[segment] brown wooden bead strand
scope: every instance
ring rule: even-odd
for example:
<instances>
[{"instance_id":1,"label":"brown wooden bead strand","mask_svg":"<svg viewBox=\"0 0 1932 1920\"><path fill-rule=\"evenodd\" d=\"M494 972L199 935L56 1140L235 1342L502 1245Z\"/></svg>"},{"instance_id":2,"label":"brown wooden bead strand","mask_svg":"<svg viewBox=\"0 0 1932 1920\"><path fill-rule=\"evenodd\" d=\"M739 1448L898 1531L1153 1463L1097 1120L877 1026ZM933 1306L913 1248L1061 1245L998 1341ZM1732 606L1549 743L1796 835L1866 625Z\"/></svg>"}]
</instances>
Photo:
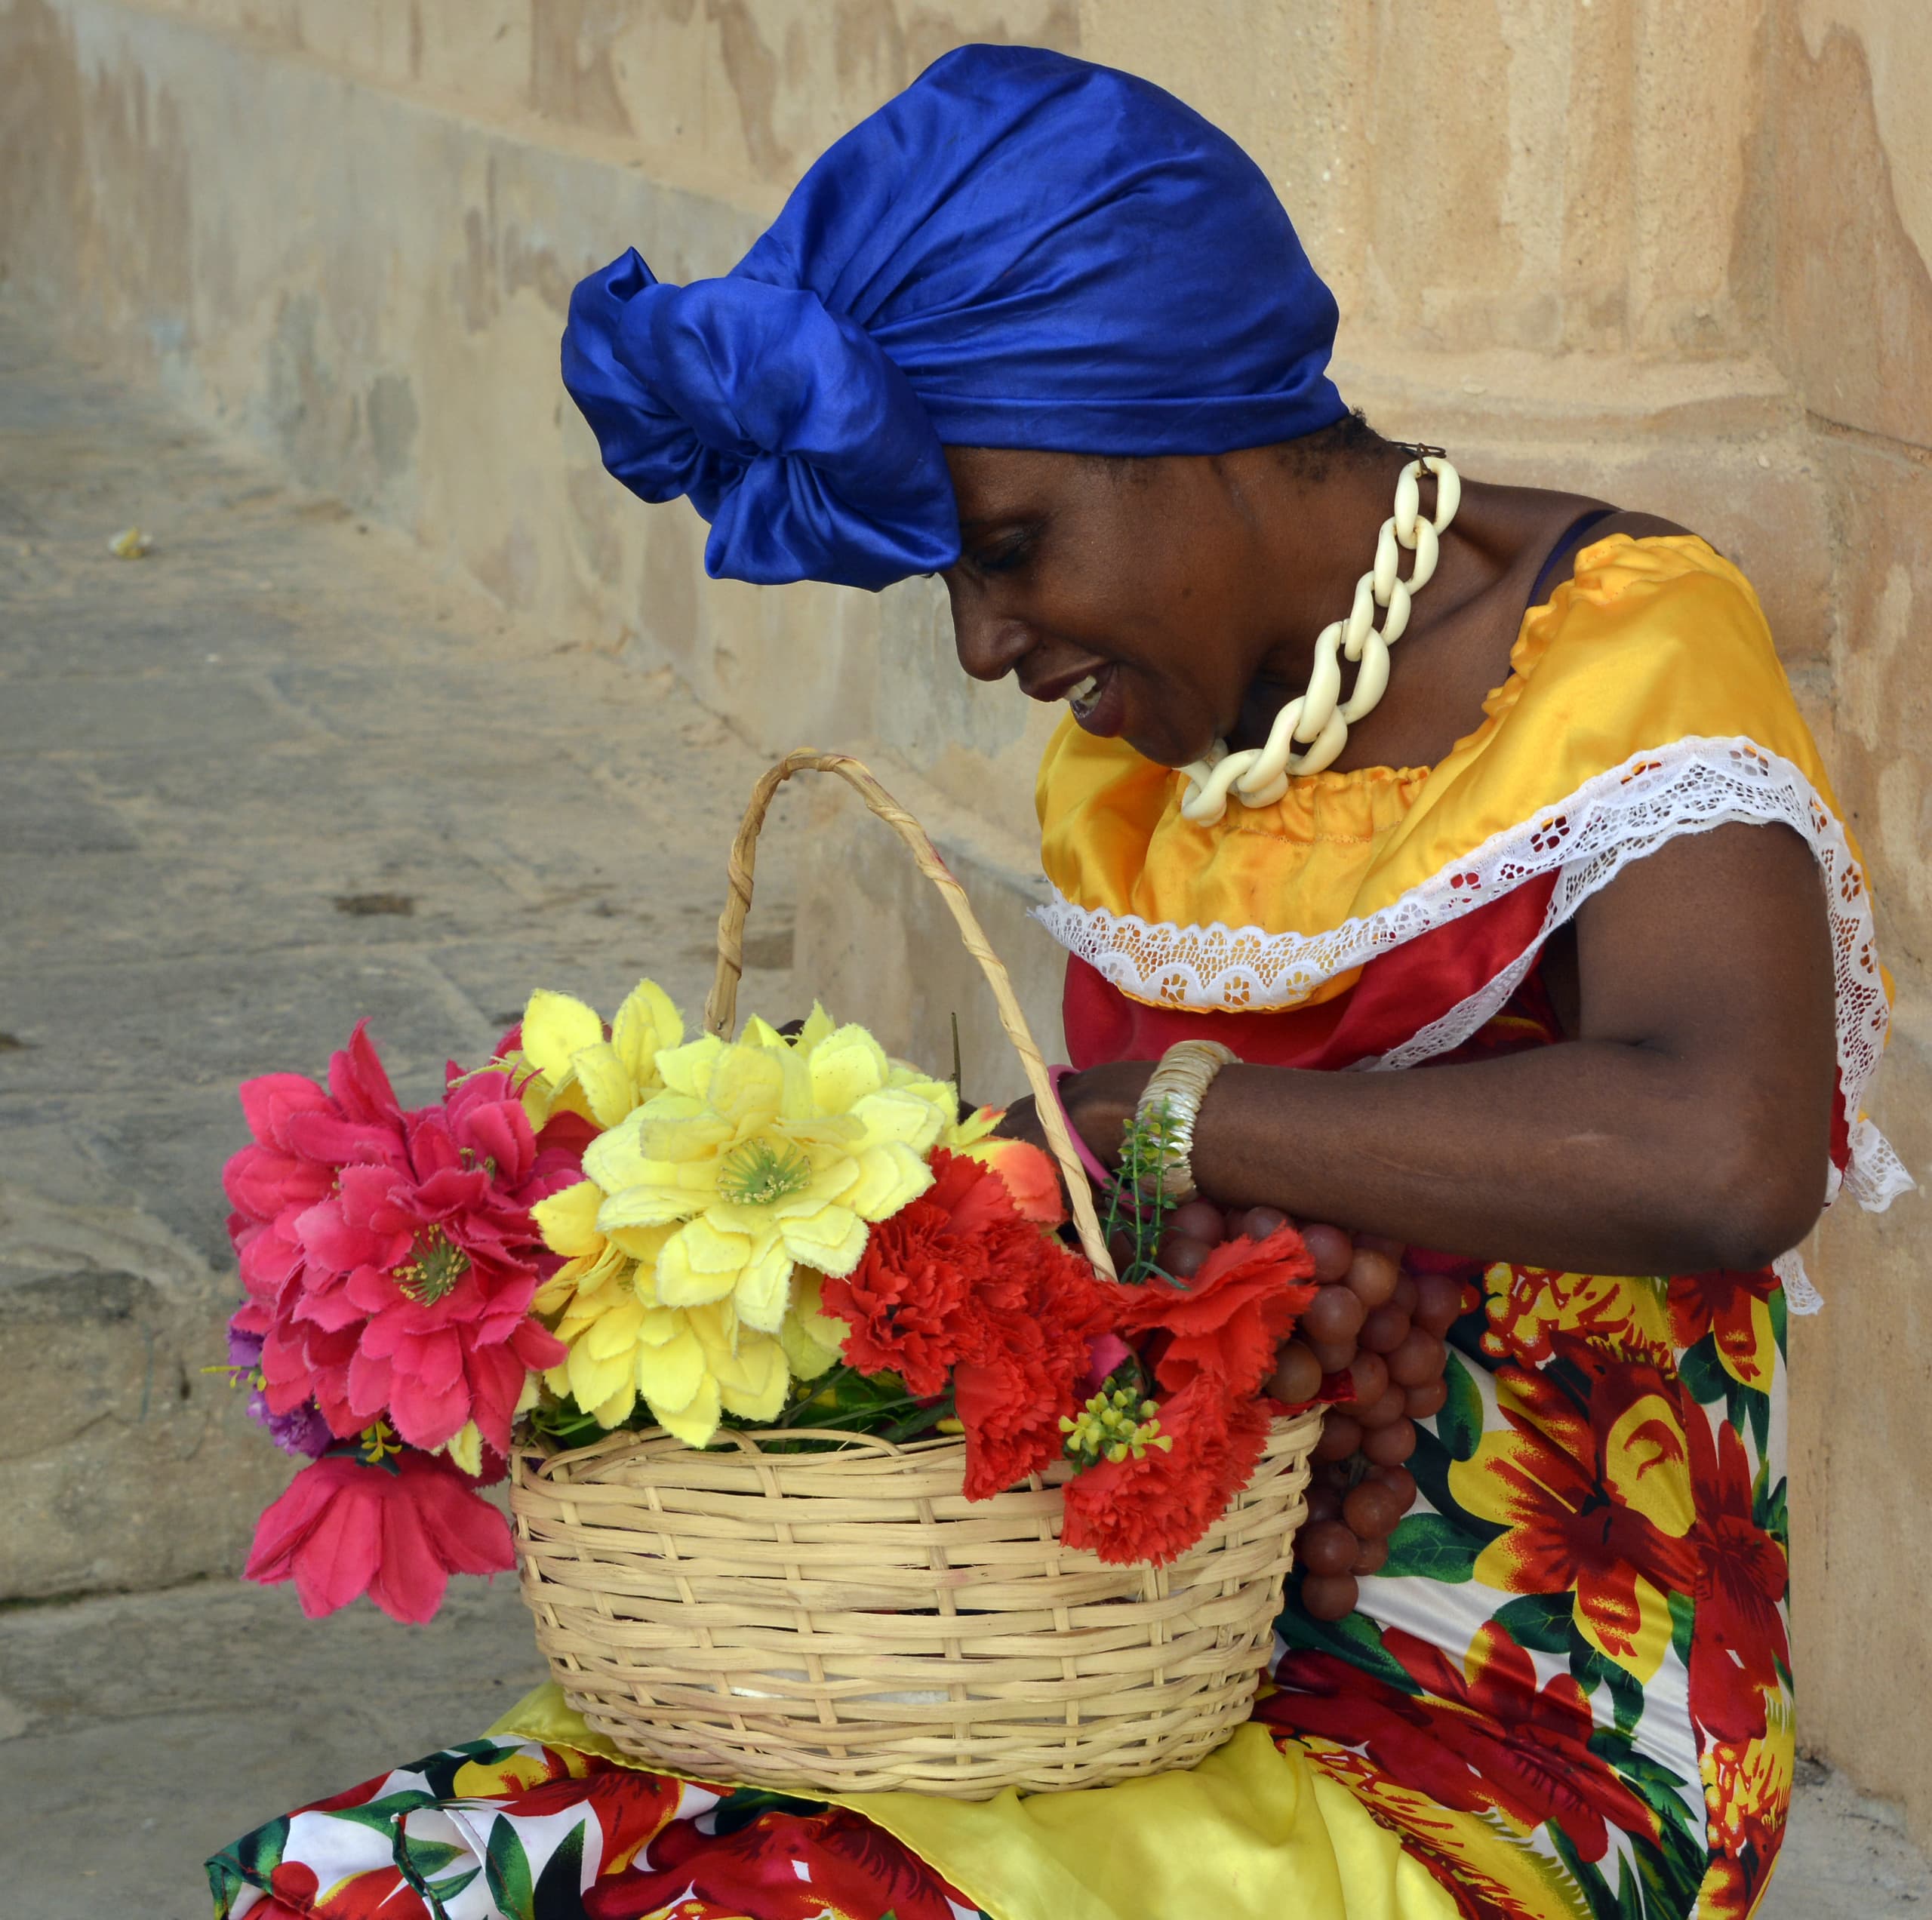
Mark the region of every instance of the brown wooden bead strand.
<instances>
[{"instance_id":1,"label":"brown wooden bead strand","mask_svg":"<svg viewBox=\"0 0 1932 1920\"><path fill-rule=\"evenodd\" d=\"M1312 1221L1298 1227L1315 1266L1315 1294L1280 1354L1269 1391L1287 1406L1327 1402L1308 1500L1309 1517L1294 1547L1303 1608L1316 1619L1339 1620L1358 1604L1360 1580L1377 1573L1388 1558L1389 1537L1417 1497L1417 1482L1406 1465L1418 1444L1417 1421L1434 1417L1446 1402L1447 1332L1463 1310L1463 1286L1451 1275L1407 1272L1398 1242ZM1243 1236L1260 1241L1289 1221L1275 1208L1223 1209L1198 1196L1170 1215L1158 1255L1164 1269L1183 1280L1198 1272L1215 1245Z\"/></svg>"}]
</instances>

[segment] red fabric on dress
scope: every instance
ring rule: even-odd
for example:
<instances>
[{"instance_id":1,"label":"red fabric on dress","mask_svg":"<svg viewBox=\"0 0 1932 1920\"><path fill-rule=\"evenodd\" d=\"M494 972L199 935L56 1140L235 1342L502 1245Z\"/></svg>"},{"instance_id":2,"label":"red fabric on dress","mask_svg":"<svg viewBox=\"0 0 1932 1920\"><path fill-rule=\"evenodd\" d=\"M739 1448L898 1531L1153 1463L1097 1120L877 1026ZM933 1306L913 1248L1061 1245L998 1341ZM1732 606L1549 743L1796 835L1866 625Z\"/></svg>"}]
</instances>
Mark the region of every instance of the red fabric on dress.
<instances>
[{"instance_id":1,"label":"red fabric on dress","mask_svg":"<svg viewBox=\"0 0 1932 1920\"><path fill-rule=\"evenodd\" d=\"M1118 1060L1156 1059L1178 1040L1209 1036L1221 1041L1250 1063L1335 1071L1377 1057L1406 1041L1477 991L1535 943L1555 883L1553 874L1518 886L1502 897L1364 964L1355 986L1336 998L1299 1009L1237 1012L1151 1006L1129 998L1087 962L1069 956L1063 995L1063 1019L1070 1060L1079 1069Z\"/></svg>"}]
</instances>

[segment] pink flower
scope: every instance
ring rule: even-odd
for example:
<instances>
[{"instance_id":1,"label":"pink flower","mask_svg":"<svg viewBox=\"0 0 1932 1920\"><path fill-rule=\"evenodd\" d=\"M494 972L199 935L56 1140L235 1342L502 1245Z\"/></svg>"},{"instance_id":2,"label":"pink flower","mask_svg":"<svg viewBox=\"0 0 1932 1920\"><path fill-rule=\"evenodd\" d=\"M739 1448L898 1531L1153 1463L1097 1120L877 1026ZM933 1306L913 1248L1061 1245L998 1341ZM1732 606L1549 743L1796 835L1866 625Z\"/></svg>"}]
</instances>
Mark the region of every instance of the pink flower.
<instances>
[{"instance_id":1,"label":"pink flower","mask_svg":"<svg viewBox=\"0 0 1932 1920\"><path fill-rule=\"evenodd\" d=\"M453 1082L444 1105L404 1115L395 1155L340 1167L337 1189L301 1212L294 1223L301 1282L266 1337L263 1358L269 1408L278 1412L312 1392L335 1432L346 1438L385 1414L411 1446L434 1451L474 1421L488 1446L507 1453L512 1418L528 1372L561 1362L564 1348L531 1314L532 1296L558 1262L544 1250L529 1213L535 1202L580 1177L577 1152L539 1143L506 1074L487 1072Z\"/></svg>"},{"instance_id":2,"label":"pink flower","mask_svg":"<svg viewBox=\"0 0 1932 1920\"><path fill-rule=\"evenodd\" d=\"M475 1482L443 1459L409 1450L374 1466L346 1450L333 1452L302 1470L260 1521L244 1577L262 1584L294 1580L305 1616L320 1618L364 1594L399 1622L422 1623L438 1610L451 1573L486 1574L512 1570L515 1561L509 1529L502 1515L475 1493Z\"/></svg>"},{"instance_id":3,"label":"pink flower","mask_svg":"<svg viewBox=\"0 0 1932 1920\"><path fill-rule=\"evenodd\" d=\"M1083 1399L1100 1390L1112 1374L1130 1358L1132 1350L1118 1334L1110 1331L1088 1338L1087 1370L1080 1383L1079 1393Z\"/></svg>"},{"instance_id":4,"label":"pink flower","mask_svg":"<svg viewBox=\"0 0 1932 1920\"><path fill-rule=\"evenodd\" d=\"M347 1047L331 1057L328 1091L303 1076L289 1073L267 1075L244 1083L238 1093L254 1143L232 1155L224 1170L223 1184L233 1210L227 1223L250 1303L243 1309L248 1331L265 1334L282 1309L285 1294L303 1282L305 1257L297 1226L302 1214L331 1192L339 1168L350 1160L399 1162L404 1152L403 1115L364 1023L358 1023Z\"/></svg>"}]
</instances>

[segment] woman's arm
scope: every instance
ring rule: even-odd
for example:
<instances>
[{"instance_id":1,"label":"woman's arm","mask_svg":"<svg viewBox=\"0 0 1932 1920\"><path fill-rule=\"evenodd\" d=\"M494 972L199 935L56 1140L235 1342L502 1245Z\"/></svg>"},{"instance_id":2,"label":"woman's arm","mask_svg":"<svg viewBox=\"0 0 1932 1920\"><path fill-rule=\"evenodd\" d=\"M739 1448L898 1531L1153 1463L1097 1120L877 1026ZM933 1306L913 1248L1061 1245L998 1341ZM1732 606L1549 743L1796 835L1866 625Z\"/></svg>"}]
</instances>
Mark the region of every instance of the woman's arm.
<instances>
[{"instance_id":1,"label":"woman's arm","mask_svg":"<svg viewBox=\"0 0 1932 1920\"><path fill-rule=\"evenodd\" d=\"M1201 1189L1225 1203L1261 1204L1444 1251L1567 1269L1626 1273L1759 1268L1801 1239L1823 1205L1835 1063L1833 966L1821 886L1810 852L1789 829L1731 825L1676 840L1632 866L1583 907L1576 919L1581 1019L1573 1042L1491 1060L1389 1073L1325 1073L1251 1066L1225 1069L1203 1103L1192 1160ZM1062 1087L1069 1116L1097 1152L1111 1160L1152 1063L1113 1063L1069 1078Z\"/></svg>"}]
</instances>

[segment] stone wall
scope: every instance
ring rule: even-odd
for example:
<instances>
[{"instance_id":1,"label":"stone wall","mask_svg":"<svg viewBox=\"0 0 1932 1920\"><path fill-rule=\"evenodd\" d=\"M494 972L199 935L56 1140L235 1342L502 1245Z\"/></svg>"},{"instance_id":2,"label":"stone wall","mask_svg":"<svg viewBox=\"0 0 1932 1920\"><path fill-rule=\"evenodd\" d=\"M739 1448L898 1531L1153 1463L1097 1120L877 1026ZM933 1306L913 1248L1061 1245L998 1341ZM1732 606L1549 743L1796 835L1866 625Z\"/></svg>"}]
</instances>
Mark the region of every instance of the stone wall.
<instances>
[{"instance_id":1,"label":"stone wall","mask_svg":"<svg viewBox=\"0 0 1932 1920\"><path fill-rule=\"evenodd\" d=\"M1047 724L1011 691L971 686L952 666L942 596L921 582L878 595L706 582L700 522L682 508L646 512L607 479L555 376L556 334L573 280L632 242L670 279L726 268L825 143L952 44L986 37L1039 41L1146 72L1225 124L1267 168L1343 303L1342 386L1386 429L1450 443L1469 472L1590 489L1697 526L1752 574L1872 862L1901 1013L1875 1112L1915 1169L1932 1155L1924 970L1932 946L1925 747L1932 675L1912 648L1915 598L1932 592L1932 48L1918 0L1460 0L1338 8L1309 0L0 0L0 274L10 294L58 309L75 331L275 450L297 476L389 522L556 634L675 666L706 702L772 749L806 742L858 749L930 823L977 891L1051 1042L1056 958L1022 917L1039 883L1029 836L1031 765ZM1911 1202L1881 1220L1832 1219L1810 1254L1831 1310L1795 1330L1796 1605L1805 1737L1932 1833L1932 1779L1918 1755L1932 1670L1918 1597L1932 1579L1932 1451L1918 1434L1932 1353ZM1005 1084L986 1004L948 954L951 937L878 832L828 798L808 847L798 953L805 978L934 1057L958 1010L976 1084Z\"/></svg>"}]
</instances>

